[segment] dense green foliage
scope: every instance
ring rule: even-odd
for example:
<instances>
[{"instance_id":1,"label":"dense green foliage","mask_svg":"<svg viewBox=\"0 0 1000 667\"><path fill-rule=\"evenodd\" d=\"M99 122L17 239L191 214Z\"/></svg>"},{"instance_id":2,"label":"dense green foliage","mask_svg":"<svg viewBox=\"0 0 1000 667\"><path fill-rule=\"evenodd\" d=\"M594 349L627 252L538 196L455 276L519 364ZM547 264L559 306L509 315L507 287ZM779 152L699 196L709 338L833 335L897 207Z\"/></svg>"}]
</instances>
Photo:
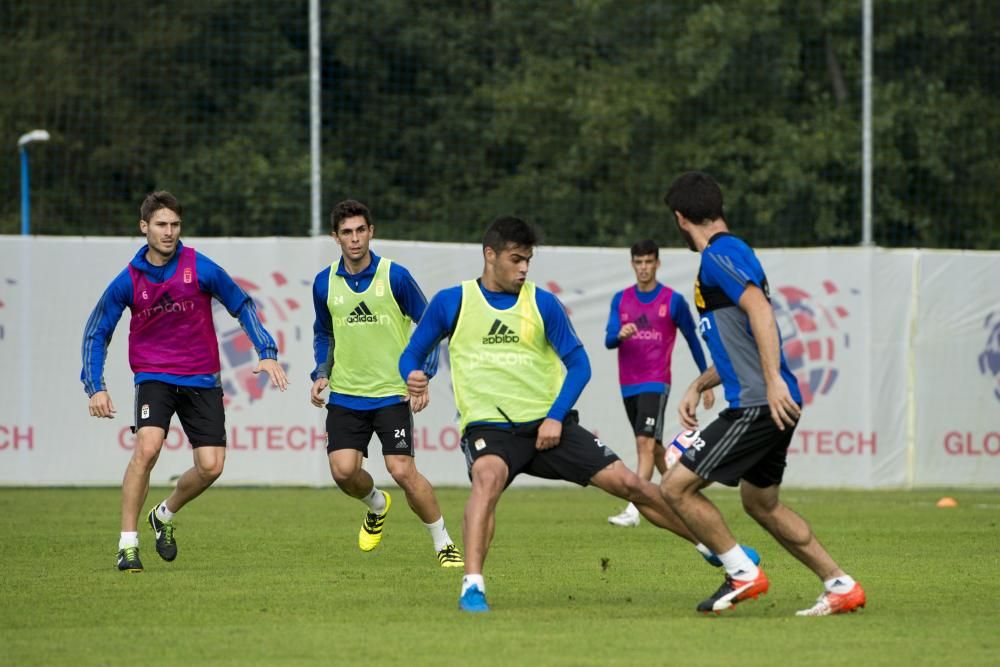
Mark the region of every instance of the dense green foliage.
<instances>
[{"instance_id":1,"label":"dense green foliage","mask_svg":"<svg viewBox=\"0 0 1000 667\"><path fill-rule=\"evenodd\" d=\"M322 3L323 208L347 196L370 203L386 237L474 241L487 221L499 213L518 213L541 227L547 243L625 246L642 234L678 245L661 200L672 177L692 167L713 173L726 189L728 218L741 235L760 245L838 245L859 243L861 200L861 2L842 0L672 0L668 2L568 0L540 3L523 0L373 0ZM134 231L140 197L154 187L174 190L186 205L187 233L202 235L303 235L309 230L308 45L307 3L270 0L14 1L0 6L0 138L8 148L0 169L0 234L19 231L18 163L13 148L20 133L42 126L53 134L51 143L32 146L33 232L48 234L122 234ZM874 94L876 242L886 244L1000 249L1000 221L995 192L1000 179L1000 31L1000 8L985 0L897 0L875 2Z\"/></svg>"},{"instance_id":2,"label":"dense green foliage","mask_svg":"<svg viewBox=\"0 0 1000 667\"><path fill-rule=\"evenodd\" d=\"M604 518L622 505L596 489L562 488L509 490L499 503L494 543L485 570L491 613L472 617L457 610L461 571L438 568L427 532L401 499L388 518L381 546L366 554L355 544L364 506L333 489L211 489L177 516L178 559L168 564L156 557L148 527L139 526L145 573L124 575L114 568L119 502L118 489L0 489L0 600L0 633L5 665L234 665L568 666L705 665L953 665L995 665L1000 643L996 629L998 492L952 491L959 508L935 509L936 492L785 491L788 503L806 515L829 550L867 589L869 606L858 614L829 618L796 618L793 611L812 605L822 584L739 511L737 493L711 490L741 539L760 548L771 583L770 593L718 618L697 616L693 607L721 583L720 572L704 563L691 546L645 523L635 529L612 528ZM440 489L438 494L453 537L458 541L466 489ZM164 497L166 489L152 489L149 503Z\"/></svg>"}]
</instances>

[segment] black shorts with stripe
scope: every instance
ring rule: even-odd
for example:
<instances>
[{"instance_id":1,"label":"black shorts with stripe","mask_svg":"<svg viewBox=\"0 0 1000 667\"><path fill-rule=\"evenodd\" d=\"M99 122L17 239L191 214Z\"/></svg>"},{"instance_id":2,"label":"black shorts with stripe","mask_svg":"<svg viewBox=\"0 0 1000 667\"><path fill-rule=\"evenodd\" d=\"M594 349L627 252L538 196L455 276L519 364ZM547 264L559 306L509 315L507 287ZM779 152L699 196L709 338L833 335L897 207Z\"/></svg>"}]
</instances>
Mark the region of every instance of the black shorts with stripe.
<instances>
[{"instance_id":1,"label":"black shorts with stripe","mask_svg":"<svg viewBox=\"0 0 1000 667\"><path fill-rule=\"evenodd\" d=\"M369 410L357 410L328 403L326 421L328 454L338 450L349 449L361 451L364 457L368 458L368 447L373 434L377 434L382 445L383 455L403 455L414 456L412 425L413 421L408 402L402 401L400 403Z\"/></svg>"},{"instance_id":2,"label":"black shorts with stripe","mask_svg":"<svg viewBox=\"0 0 1000 667\"><path fill-rule=\"evenodd\" d=\"M463 436L461 443L470 477L472 466L479 457L493 454L503 459L508 467L507 487L521 473L545 479L564 480L586 487L593 476L620 458L593 434L578 424L572 416L564 421L560 443L555 447L540 451L535 446L538 429L543 419L513 429L507 425L470 425Z\"/></svg>"},{"instance_id":3,"label":"black shorts with stripe","mask_svg":"<svg viewBox=\"0 0 1000 667\"><path fill-rule=\"evenodd\" d=\"M669 386L663 393L645 392L623 398L627 415L635 436L653 437L658 443L662 443L665 410L669 394Z\"/></svg>"},{"instance_id":4,"label":"black shorts with stripe","mask_svg":"<svg viewBox=\"0 0 1000 667\"><path fill-rule=\"evenodd\" d=\"M695 439L680 460L683 465L703 479L734 486L742 479L758 487L765 487L781 484L786 465L787 451L792 439L795 427L786 427L784 431L779 430L771 418L769 407L765 405L746 408L732 408L722 411L716 420L695 435Z\"/></svg>"},{"instance_id":5,"label":"black shorts with stripe","mask_svg":"<svg viewBox=\"0 0 1000 667\"><path fill-rule=\"evenodd\" d=\"M133 424L132 429L133 433L144 427L153 426L162 428L165 432L169 430L172 417L176 413L192 448L203 446L226 446L226 434L223 391L220 387L203 388L178 385L155 381L138 384L135 389Z\"/></svg>"}]
</instances>

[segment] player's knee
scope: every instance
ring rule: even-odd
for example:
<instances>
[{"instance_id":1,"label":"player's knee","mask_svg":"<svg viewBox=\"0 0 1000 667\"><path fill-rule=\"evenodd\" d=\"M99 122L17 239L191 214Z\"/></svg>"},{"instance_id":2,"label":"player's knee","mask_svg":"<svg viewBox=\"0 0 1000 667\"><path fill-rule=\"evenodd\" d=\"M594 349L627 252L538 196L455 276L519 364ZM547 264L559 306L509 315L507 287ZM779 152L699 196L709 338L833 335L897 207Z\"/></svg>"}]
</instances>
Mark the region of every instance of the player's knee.
<instances>
[{"instance_id":1,"label":"player's knee","mask_svg":"<svg viewBox=\"0 0 1000 667\"><path fill-rule=\"evenodd\" d=\"M473 486L482 489L502 489L506 481L506 475L504 471L492 466L474 466L472 472L472 478Z\"/></svg>"},{"instance_id":2,"label":"player's knee","mask_svg":"<svg viewBox=\"0 0 1000 667\"><path fill-rule=\"evenodd\" d=\"M648 436L640 436L635 439L638 453L651 456L656 452L657 447L657 443L654 437Z\"/></svg>"},{"instance_id":3,"label":"player's knee","mask_svg":"<svg viewBox=\"0 0 1000 667\"><path fill-rule=\"evenodd\" d=\"M213 482L221 476L224 468L224 460L220 459L211 461L201 462L197 465L197 467L199 474L203 479L209 482Z\"/></svg>"},{"instance_id":4,"label":"player's knee","mask_svg":"<svg viewBox=\"0 0 1000 667\"><path fill-rule=\"evenodd\" d=\"M347 466L331 466L331 472L333 479L337 486L343 488L349 486L359 471L355 468Z\"/></svg>"},{"instance_id":5,"label":"player's knee","mask_svg":"<svg viewBox=\"0 0 1000 667\"><path fill-rule=\"evenodd\" d=\"M772 517L778 506L778 503L767 499L750 496L744 496L742 499L742 504L745 512L760 523L766 523Z\"/></svg>"},{"instance_id":6,"label":"player's knee","mask_svg":"<svg viewBox=\"0 0 1000 667\"><path fill-rule=\"evenodd\" d=\"M415 480L418 473L412 459L407 456L404 460L398 461L387 459L386 464L387 470L397 485L404 489L411 485ZM403 457L393 457L397 459Z\"/></svg>"},{"instance_id":7,"label":"player's knee","mask_svg":"<svg viewBox=\"0 0 1000 667\"><path fill-rule=\"evenodd\" d=\"M158 457L160 451L161 443L149 442L138 442L132 454L132 463L137 467L147 470L152 469Z\"/></svg>"}]
</instances>

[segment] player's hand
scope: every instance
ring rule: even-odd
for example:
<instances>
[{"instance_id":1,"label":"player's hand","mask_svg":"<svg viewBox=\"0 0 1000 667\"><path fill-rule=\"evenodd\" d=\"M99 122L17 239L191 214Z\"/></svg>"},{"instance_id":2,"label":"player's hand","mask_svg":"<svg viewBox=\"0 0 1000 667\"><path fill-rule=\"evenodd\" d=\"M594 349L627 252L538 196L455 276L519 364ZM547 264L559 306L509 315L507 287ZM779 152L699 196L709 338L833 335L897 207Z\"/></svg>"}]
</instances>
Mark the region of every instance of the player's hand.
<instances>
[{"instance_id":1,"label":"player's hand","mask_svg":"<svg viewBox=\"0 0 1000 667\"><path fill-rule=\"evenodd\" d=\"M787 385L782 379L768 384L767 389L767 397L772 419L781 432L788 426L794 426L801 415L801 407L793 400Z\"/></svg>"},{"instance_id":2,"label":"player's hand","mask_svg":"<svg viewBox=\"0 0 1000 667\"><path fill-rule=\"evenodd\" d=\"M89 412L91 416L102 418L113 418L116 411L110 396L106 390L102 390L94 393L90 398L89 405Z\"/></svg>"},{"instance_id":3,"label":"player's hand","mask_svg":"<svg viewBox=\"0 0 1000 667\"><path fill-rule=\"evenodd\" d=\"M275 359L262 359L253 371L255 375L265 371L270 378L272 385L277 387L283 391L287 389L288 383L287 377L283 369Z\"/></svg>"},{"instance_id":4,"label":"player's hand","mask_svg":"<svg viewBox=\"0 0 1000 667\"><path fill-rule=\"evenodd\" d=\"M637 333L637 326L633 323L628 323L622 326L618 334L618 339L623 340L627 339L631 337Z\"/></svg>"},{"instance_id":5,"label":"player's hand","mask_svg":"<svg viewBox=\"0 0 1000 667\"><path fill-rule=\"evenodd\" d=\"M311 387L310 396L311 403L315 406L321 408L325 406L325 401L322 395L322 392L327 389L329 383L328 378L317 378Z\"/></svg>"},{"instance_id":6,"label":"player's hand","mask_svg":"<svg viewBox=\"0 0 1000 667\"><path fill-rule=\"evenodd\" d=\"M704 406L706 410L710 409L714 406L715 398L713 389L705 389L701 394L701 401Z\"/></svg>"},{"instance_id":7,"label":"player's hand","mask_svg":"<svg viewBox=\"0 0 1000 667\"><path fill-rule=\"evenodd\" d=\"M539 427L536 439L536 449L540 451L553 448L559 444L561 437L563 425L562 422L550 418L546 418Z\"/></svg>"},{"instance_id":8,"label":"player's hand","mask_svg":"<svg viewBox=\"0 0 1000 667\"><path fill-rule=\"evenodd\" d=\"M697 430L699 427L696 415L698 405L701 398L701 394L693 384L682 397L678 407L679 420L682 426L688 430Z\"/></svg>"},{"instance_id":9,"label":"player's hand","mask_svg":"<svg viewBox=\"0 0 1000 667\"><path fill-rule=\"evenodd\" d=\"M416 414L426 408L429 403L429 391L425 391L424 393L417 395L409 394L408 399L412 413Z\"/></svg>"},{"instance_id":10,"label":"player's hand","mask_svg":"<svg viewBox=\"0 0 1000 667\"><path fill-rule=\"evenodd\" d=\"M418 395L428 392L429 380L426 374L421 370L412 370L407 378L407 389L410 396Z\"/></svg>"},{"instance_id":11,"label":"player's hand","mask_svg":"<svg viewBox=\"0 0 1000 667\"><path fill-rule=\"evenodd\" d=\"M421 370L415 370L410 372L407 378L407 384L408 398L410 405L411 411L415 413L419 412L425 408L429 402L429 379L426 374Z\"/></svg>"}]
</instances>

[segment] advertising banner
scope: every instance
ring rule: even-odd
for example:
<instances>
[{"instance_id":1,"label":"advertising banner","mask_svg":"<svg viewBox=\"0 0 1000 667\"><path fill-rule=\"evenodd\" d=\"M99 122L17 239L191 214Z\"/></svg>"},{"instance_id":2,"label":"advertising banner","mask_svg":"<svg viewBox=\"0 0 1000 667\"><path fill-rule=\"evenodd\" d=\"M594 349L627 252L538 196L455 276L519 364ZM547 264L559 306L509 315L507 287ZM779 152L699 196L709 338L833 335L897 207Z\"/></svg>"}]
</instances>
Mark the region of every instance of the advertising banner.
<instances>
[{"instance_id":1,"label":"advertising banner","mask_svg":"<svg viewBox=\"0 0 1000 667\"><path fill-rule=\"evenodd\" d=\"M760 250L788 361L802 388L805 406L790 452L785 484L814 487L898 487L913 484L1000 484L1000 297L997 253L931 253L869 249ZM90 418L80 376L83 327L106 287L142 245L142 238L1 237L0 242L0 362L6 375L0 402L0 485L118 485L132 449L133 379L127 360L128 310L124 313L108 350L105 379L118 413L110 420ZM325 411L309 404L313 319L312 282L319 271L339 259L338 247L328 236L314 239L184 239L222 267L252 296L264 325L274 337L292 385L283 393L252 373L258 359L236 320L215 303L227 414L228 452L221 484L332 484L325 451ZM604 340L612 295L634 283L628 249L538 247L528 277L559 297L588 353L594 374L577 405L583 422L632 467L637 456L618 386L616 351L605 349ZM444 344L429 407L414 418L417 465L434 484L468 484ZM430 299L438 290L481 275L482 255L479 245L375 241L371 249L407 267ZM694 316L693 287L700 256L677 249L662 251L658 279L684 295ZM673 389L667 406L665 436L678 432L676 401L698 373L686 340L679 335L673 357ZM151 483L165 484L192 464L189 445L175 417ZM388 481L377 440L365 465L380 484ZM703 426L724 406L720 387L716 408L700 416ZM164 340L165 347L185 342Z\"/></svg>"}]
</instances>

